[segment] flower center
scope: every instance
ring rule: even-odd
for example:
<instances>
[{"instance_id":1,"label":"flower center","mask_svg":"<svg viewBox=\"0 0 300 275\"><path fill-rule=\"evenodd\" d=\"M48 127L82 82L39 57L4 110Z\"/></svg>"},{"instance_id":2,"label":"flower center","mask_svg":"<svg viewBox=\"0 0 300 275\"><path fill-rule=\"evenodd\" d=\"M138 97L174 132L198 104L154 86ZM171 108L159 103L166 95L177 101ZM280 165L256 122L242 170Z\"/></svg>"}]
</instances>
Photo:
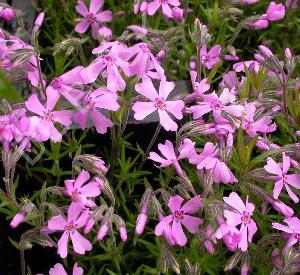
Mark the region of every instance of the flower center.
<instances>
[{"instance_id":1,"label":"flower center","mask_svg":"<svg viewBox=\"0 0 300 275\"><path fill-rule=\"evenodd\" d=\"M144 44L140 44L139 47L142 51L146 53L149 52L149 49L147 45L143 43Z\"/></svg>"},{"instance_id":2,"label":"flower center","mask_svg":"<svg viewBox=\"0 0 300 275\"><path fill-rule=\"evenodd\" d=\"M90 110L94 108L95 103L91 97L87 95L88 96L85 96L83 100L83 104L84 104L86 108Z\"/></svg>"},{"instance_id":3,"label":"flower center","mask_svg":"<svg viewBox=\"0 0 300 275\"><path fill-rule=\"evenodd\" d=\"M157 98L155 103L155 107L161 109L163 109L167 106L164 100L165 99L159 98Z\"/></svg>"},{"instance_id":4,"label":"flower center","mask_svg":"<svg viewBox=\"0 0 300 275\"><path fill-rule=\"evenodd\" d=\"M71 222L71 223L66 226L65 225L65 230L68 231L73 231L76 227L75 223L74 225L73 222Z\"/></svg>"},{"instance_id":5,"label":"flower center","mask_svg":"<svg viewBox=\"0 0 300 275\"><path fill-rule=\"evenodd\" d=\"M179 220L183 219L184 215L184 212L182 211L175 211L174 216L174 218L177 220Z\"/></svg>"},{"instance_id":6,"label":"flower center","mask_svg":"<svg viewBox=\"0 0 300 275\"><path fill-rule=\"evenodd\" d=\"M211 104L211 108L216 111L222 109L223 108L223 104L219 101L218 101L216 102L215 102Z\"/></svg>"},{"instance_id":7,"label":"flower center","mask_svg":"<svg viewBox=\"0 0 300 275\"><path fill-rule=\"evenodd\" d=\"M73 191L71 195L73 199L74 198L77 197L80 193L81 192L77 191L77 189Z\"/></svg>"},{"instance_id":8,"label":"flower center","mask_svg":"<svg viewBox=\"0 0 300 275\"><path fill-rule=\"evenodd\" d=\"M208 56L204 55L203 57L202 55L202 63L204 63L208 62Z\"/></svg>"},{"instance_id":9,"label":"flower center","mask_svg":"<svg viewBox=\"0 0 300 275\"><path fill-rule=\"evenodd\" d=\"M52 120L53 119L53 115L51 111L47 110L45 111L44 112L44 119L47 120Z\"/></svg>"},{"instance_id":10,"label":"flower center","mask_svg":"<svg viewBox=\"0 0 300 275\"><path fill-rule=\"evenodd\" d=\"M93 13L89 13L86 18L90 23L92 23L96 22L96 18L94 14Z\"/></svg>"},{"instance_id":11,"label":"flower center","mask_svg":"<svg viewBox=\"0 0 300 275\"><path fill-rule=\"evenodd\" d=\"M50 85L56 90L60 90L62 86L62 82L63 82L62 78L58 77L54 79L53 79Z\"/></svg>"},{"instance_id":12,"label":"flower center","mask_svg":"<svg viewBox=\"0 0 300 275\"><path fill-rule=\"evenodd\" d=\"M241 219L244 224L245 224L249 223L250 219L251 216L248 212L244 211L242 216Z\"/></svg>"}]
</instances>

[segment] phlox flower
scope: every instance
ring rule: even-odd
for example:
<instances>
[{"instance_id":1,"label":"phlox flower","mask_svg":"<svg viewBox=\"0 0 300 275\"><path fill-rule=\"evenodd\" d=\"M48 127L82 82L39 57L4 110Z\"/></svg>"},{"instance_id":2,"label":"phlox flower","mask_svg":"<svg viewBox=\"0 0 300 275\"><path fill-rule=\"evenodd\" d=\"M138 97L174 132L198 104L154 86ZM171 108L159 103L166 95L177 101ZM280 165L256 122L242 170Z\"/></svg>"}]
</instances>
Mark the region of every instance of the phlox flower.
<instances>
[{"instance_id":1,"label":"phlox flower","mask_svg":"<svg viewBox=\"0 0 300 275\"><path fill-rule=\"evenodd\" d=\"M210 85L211 84L207 83L207 78L202 79L199 83L197 80L197 72L195 71L190 71L191 80L193 87L194 92L188 95L187 98L188 101L192 101L197 99L210 89Z\"/></svg>"},{"instance_id":2,"label":"phlox flower","mask_svg":"<svg viewBox=\"0 0 300 275\"><path fill-rule=\"evenodd\" d=\"M162 78L160 82L159 91L157 92L153 85L152 80L148 77L144 77L141 83L136 84L135 89L138 93L144 96L150 100L150 102L143 102L139 101L134 104L132 108L135 113L133 117L137 120L142 120L150 114L157 110L159 115L160 123L166 131L177 131L178 126L170 117L167 112L170 112L174 117L178 119L182 119L183 117L182 111L185 105L182 100L177 100L171 101L167 100L168 96L175 87L174 82L167 82L165 77Z\"/></svg>"},{"instance_id":3,"label":"phlox flower","mask_svg":"<svg viewBox=\"0 0 300 275\"><path fill-rule=\"evenodd\" d=\"M181 246L185 246L187 242L187 238L182 228L182 223L190 233L195 234L198 230L199 226L203 223L202 219L188 215L193 214L197 212L203 205L201 201L200 196L197 196L191 199L182 206L184 199L177 195L170 198L167 206L171 209L172 214L165 217L156 225L155 232L155 236L161 236L165 231L165 233L169 231L168 227L170 226L170 223L172 223L171 227L171 231L169 232L170 236L177 244Z\"/></svg>"},{"instance_id":4,"label":"phlox flower","mask_svg":"<svg viewBox=\"0 0 300 275\"><path fill-rule=\"evenodd\" d=\"M243 106L235 103L236 99L236 96L230 92L228 88L225 88L219 97L215 92L206 95L202 95L203 101L199 102L195 105L188 108L188 112L192 113L194 119L197 119L210 112L213 112L213 117L222 117L222 111L226 112L235 117L239 117L243 115L244 108Z\"/></svg>"},{"instance_id":5,"label":"phlox flower","mask_svg":"<svg viewBox=\"0 0 300 275\"><path fill-rule=\"evenodd\" d=\"M42 105L38 98L37 94L32 94L29 98L25 103L26 108L30 111L38 115L42 120L40 126L43 130L45 134L49 138L56 142L60 142L62 138L61 133L54 127L54 122L57 122L65 126L70 126L73 120L71 120L73 112L68 110L53 111L57 102L60 97L59 93L53 90L47 90L46 95L47 93L47 97L46 106Z\"/></svg>"},{"instance_id":6,"label":"phlox flower","mask_svg":"<svg viewBox=\"0 0 300 275\"><path fill-rule=\"evenodd\" d=\"M262 19L266 19L270 21L277 21L283 19L285 15L285 6L282 4L281 3L277 4L275 2L271 2L268 7L266 14L262 15L261 18Z\"/></svg>"},{"instance_id":7,"label":"phlox flower","mask_svg":"<svg viewBox=\"0 0 300 275\"><path fill-rule=\"evenodd\" d=\"M91 0L89 10L87 8L84 2L85 1L79 0L76 7L76 11L84 17L85 18L81 19L81 22L76 25L75 30L76 32L81 33L85 33L90 26L91 26L92 32L92 37L97 40L97 36L99 29L101 33L101 28L99 28L99 23L101 24L106 22L110 22L112 19L112 11L109 10L98 12L103 6L104 4L104 0Z\"/></svg>"},{"instance_id":8,"label":"phlox flower","mask_svg":"<svg viewBox=\"0 0 300 275\"><path fill-rule=\"evenodd\" d=\"M246 251L248 247L248 243L252 242L253 235L257 232L257 228L256 224L252 218L255 207L254 204L248 202L248 196L246 200L246 204L242 201L238 194L232 191L229 196L223 198L225 202L237 211L224 210L224 215L226 219L226 223L230 226L236 227L237 225L241 225L239 230L241 234L241 239L237 246L243 251Z\"/></svg>"},{"instance_id":9,"label":"phlox flower","mask_svg":"<svg viewBox=\"0 0 300 275\"><path fill-rule=\"evenodd\" d=\"M163 15L167 18L172 18L172 10L170 6L172 6L176 7L180 6L180 1L178 0L153 0L152 2L148 3L147 10L148 15L152 16L156 13L159 8L163 9L162 10Z\"/></svg>"},{"instance_id":10,"label":"phlox flower","mask_svg":"<svg viewBox=\"0 0 300 275\"><path fill-rule=\"evenodd\" d=\"M78 231L81 227L85 226L89 216L88 210L83 210L82 205L78 203L72 203L68 209L68 214L66 218L61 215L55 216L51 218L48 222L48 228L51 232L62 231L64 232L58 242L58 253L62 258L66 258L68 253L68 242L70 237L73 245L74 251L78 253L83 255L86 251L90 251L92 249L92 245L89 240L85 239Z\"/></svg>"},{"instance_id":11,"label":"phlox flower","mask_svg":"<svg viewBox=\"0 0 300 275\"><path fill-rule=\"evenodd\" d=\"M249 136L253 137L258 134L257 133L257 132L264 133L274 132L276 129L276 124L274 123L270 125L272 121L272 117L270 116L265 115L259 119L255 120L256 104L254 103L249 103L245 105L245 113L246 113L242 118L242 128L246 131Z\"/></svg>"},{"instance_id":12,"label":"phlox flower","mask_svg":"<svg viewBox=\"0 0 300 275\"><path fill-rule=\"evenodd\" d=\"M280 224L281 223L272 223L272 227L276 229L287 233L287 242L283 250L285 250L285 251L292 246L297 243L300 243L300 220L296 217L291 217L283 220L288 226Z\"/></svg>"},{"instance_id":13,"label":"phlox flower","mask_svg":"<svg viewBox=\"0 0 300 275\"><path fill-rule=\"evenodd\" d=\"M179 176L182 176L184 173L181 167L180 168L179 160L188 157L190 152L194 150L194 142L193 142L189 139L185 139L178 149L179 153L179 156L177 157L173 146L171 142L168 140L165 141L165 144L158 144L158 147L162 154L163 154L164 158L160 156L156 153L154 152L150 152L150 154L149 159L150 159L156 162L161 163L159 167L163 168L169 166L169 165L173 165L175 169Z\"/></svg>"},{"instance_id":14,"label":"phlox flower","mask_svg":"<svg viewBox=\"0 0 300 275\"><path fill-rule=\"evenodd\" d=\"M54 267L49 270L49 275L68 275L64 268L62 264L58 263L54 265ZM73 270L72 275L83 275L84 270L82 269L84 268L79 267L77 263L75 263L73 267Z\"/></svg>"},{"instance_id":15,"label":"phlox flower","mask_svg":"<svg viewBox=\"0 0 300 275\"><path fill-rule=\"evenodd\" d=\"M87 198L93 198L99 196L101 193L99 182L95 181L87 182L90 180L90 176L88 172L84 170L81 171L81 172L75 180L66 180L64 181L66 188L66 192L69 197L71 197L74 202L78 202L87 207L94 207L97 205L91 200Z\"/></svg>"},{"instance_id":16,"label":"phlox flower","mask_svg":"<svg viewBox=\"0 0 300 275\"><path fill-rule=\"evenodd\" d=\"M208 69L212 69L213 66L217 64L220 60L221 47L220 45L216 45L212 47L208 52L207 50L207 46L205 45L204 44L200 50L200 58L201 64L205 66Z\"/></svg>"},{"instance_id":17,"label":"phlox flower","mask_svg":"<svg viewBox=\"0 0 300 275\"><path fill-rule=\"evenodd\" d=\"M288 156L284 153L282 153L282 157L283 161L282 163L276 163L273 159L269 157L267 160L267 165L264 166L264 169L271 174L276 175L272 178L276 181L274 186L273 195L276 200L279 196L283 187L285 187L290 197L295 203L299 203L299 199L298 196L294 194L290 187L291 186L297 189L300 189L300 174L287 174L289 169L291 165L291 160L289 156Z\"/></svg>"}]
</instances>

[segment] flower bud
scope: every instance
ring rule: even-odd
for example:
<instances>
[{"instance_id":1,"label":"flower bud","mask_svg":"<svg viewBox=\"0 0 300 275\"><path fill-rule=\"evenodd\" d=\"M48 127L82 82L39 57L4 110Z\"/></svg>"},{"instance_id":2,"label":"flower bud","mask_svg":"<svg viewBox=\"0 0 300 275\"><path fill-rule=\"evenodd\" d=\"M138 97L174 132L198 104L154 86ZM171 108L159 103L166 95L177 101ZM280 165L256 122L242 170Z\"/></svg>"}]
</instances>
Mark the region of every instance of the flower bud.
<instances>
[{"instance_id":1,"label":"flower bud","mask_svg":"<svg viewBox=\"0 0 300 275\"><path fill-rule=\"evenodd\" d=\"M175 6L172 10L172 16L175 20L180 21L183 19L183 9L176 7Z\"/></svg>"},{"instance_id":2,"label":"flower bud","mask_svg":"<svg viewBox=\"0 0 300 275\"><path fill-rule=\"evenodd\" d=\"M249 267L247 263L244 263L241 269L241 275L248 275L249 273Z\"/></svg>"},{"instance_id":3,"label":"flower bud","mask_svg":"<svg viewBox=\"0 0 300 275\"><path fill-rule=\"evenodd\" d=\"M288 48L286 48L285 51L285 55L288 60L292 59L292 54L290 49Z\"/></svg>"},{"instance_id":4,"label":"flower bud","mask_svg":"<svg viewBox=\"0 0 300 275\"><path fill-rule=\"evenodd\" d=\"M120 227L119 229L119 233L121 238L123 242L126 242L127 240L127 231L125 227Z\"/></svg>"},{"instance_id":5,"label":"flower bud","mask_svg":"<svg viewBox=\"0 0 300 275\"><path fill-rule=\"evenodd\" d=\"M157 55L158 60L162 60L166 55L166 51L165 50L161 50Z\"/></svg>"},{"instance_id":6,"label":"flower bud","mask_svg":"<svg viewBox=\"0 0 300 275\"><path fill-rule=\"evenodd\" d=\"M40 28L41 27L44 20L45 14L44 12L41 12L37 17L34 23L34 31L37 32Z\"/></svg>"},{"instance_id":7,"label":"flower bud","mask_svg":"<svg viewBox=\"0 0 300 275\"><path fill-rule=\"evenodd\" d=\"M138 34L147 35L147 29L137 25L129 25L131 26L127 26L127 29L132 31Z\"/></svg>"},{"instance_id":8,"label":"flower bud","mask_svg":"<svg viewBox=\"0 0 300 275\"><path fill-rule=\"evenodd\" d=\"M143 13L147 12L148 5L146 1L143 1L140 6L140 12Z\"/></svg>"},{"instance_id":9,"label":"flower bud","mask_svg":"<svg viewBox=\"0 0 300 275\"><path fill-rule=\"evenodd\" d=\"M214 251L214 246L212 244L210 240L205 240L204 243L205 248L206 248L209 253L214 254L215 250Z\"/></svg>"},{"instance_id":10,"label":"flower bud","mask_svg":"<svg viewBox=\"0 0 300 275\"><path fill-rule=\"evenodd\" d=\"M280 257L280 253L278 248L276 248L272 251L271 256L273 265L278 269L281 269L282 267L282 263Z\"/></svg>"},{"instance_id":11,"label":"flower bud","mask_svg":"<svg viewBox=\"0 0 300 275\"><path fill-rule=\"evenodd\" d=\"M141 211L141 212L138 216L136 221L136 225L135 232L137 235L141 235L143 233L147 220L148 217L147 214L148 207L146 206L144 206Z\"/></svg>"},{"instance_id":12,"label":"flower bud","mask_svg":"<svg viewBox=\"0 0 300 275\"><path fill-rule=\"evenodd\" d=\"M22 210L20 212L16 214L10 224L11 227L14 228L18 227L25 219L26 215L26 212Z\"/></svg>"},{"instance_id":13,"label":"flower bud","mask_svg":"<svg viewBox=\"0 0 300 275\"><path fill-rule=\"evenodd\" d=\"M14 10L10 8L4 8L0 13L0 17L7 21L11 21L15 16Z\"/></svg>"},{"instance_id":14,"label":"flower bud","mask_svg":"<svg viewBox=\"0 0 300 275\"><path fill-rule=\"evenodd\" d=\"M191 59L189 64L190 68L190 70L191 70L195 71L197 67L197 64L195 60L193 59Z\"/></svg>"},{"instance_id":15,"label":"flower bud","mask_svg":"<svg viewBox=\"0 0 300 275\"><path fill-rule=\"evenodd\" d=\"M260 45L259 47L258 45L259 50L263 53L262 54L269 58L272 58L274 56L271 50L265 46L264 45Z\"/></svg>"},{"instance_id":16,"label":"flower bud","mask_svg":"<svg viewBox=\"0 0 300 275\"><path fill-rule=\"evenodd\" d=\"M106 235L107 235L109 227L109 224L106 220L101 226L98 232L97 236L97 240L101 240L99 241L103 240Z\"/></svg>"}]
</instances>

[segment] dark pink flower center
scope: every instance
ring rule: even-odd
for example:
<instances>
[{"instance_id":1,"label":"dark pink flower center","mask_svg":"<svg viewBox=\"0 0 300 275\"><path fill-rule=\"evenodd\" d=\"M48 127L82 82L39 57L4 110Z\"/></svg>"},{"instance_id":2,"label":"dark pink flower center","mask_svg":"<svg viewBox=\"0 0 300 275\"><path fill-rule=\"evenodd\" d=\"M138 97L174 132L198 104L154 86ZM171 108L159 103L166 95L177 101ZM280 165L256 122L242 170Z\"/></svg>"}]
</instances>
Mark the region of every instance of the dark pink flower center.
<instances>
[{"instance_id":1,"label":"dark pink flower center","mask_svg":"<svg viewBox=\"0 0 300 275\"><path fill-rule=\"evenodd\" d=\"M53 115L51 111L50 110L46 110L45 112L44 110L44 119L47 120L52 120L53 119Z\"/></svg>"},{"instance_id":2,"label":"dark pink flower center","mask_svg":"<svg viewBox=\"0 0 300 275\"><path fill-rule=\"evenodd\" d=\"M183 219L184 216L184 212L181 210L177 210L179 211L175 211L174 215L174 219L176 220L180 220Z\"/></svg>"},{"instance_id":3,"label":"dark pink flower center","mask_svg":"<svg viewBox=\"0 0 300 275\"><path fill-rule=\"evenodd\" d=\"M147 45L145 44L141 44L140 43L139 48L145 53L149 52L149 49Z\"/></svg>"},{"instance_id":4,"label":"dark pink flower center","mask_svg":"<svg viewBox=\"0 0 300 275\"><path fill-rule=\"evenodd\" d=\"M211 104L211 108L216 111L221 109L225 106L221 103L223 102L217 101Z\"/></svg>"},{"instance_id":5,"label":"dark pink flower center","mask_svg":"<svg viewBox=\"0 0 300 275\"><path fill-rule=\"evenodd\" d=\"M208 62L208 58L209 59L207 55L203 55L205 56L202 56L202 63L204 63Z\"/></svg>"},{"instance_id":6,"label":"dark pink flower center","mask_svg":"<svg viewBox=\"0 0 300 275\"><path fill-rule=\"evenodd\" d=\"M77 196L81 194L81 192L76 189L72 191L72 195L71 193L72 198L76 198Z\"/></svg>"},{"instance_id":7,"label":"dark pink flower center","mask_svg":"<svg viewBox=\"0 0 300 275\"><path fill-rule=\"evenodd\" d=\"M244 211L242 216L241 219L244 224L245 224L249 223L251 215L246 211Z\"/></svg>"},{"instance_id":8,"label":"dark pink flower center","mask_svg":"<svg viewBox=\"0 0 300 275\"><path fill-rule=\"evenodd\" d=\"M58 77L54 79L53 79L50 85L56 90L60 90L62 86L63 81L62 78Z\"/></svg>"},{"instance_id":9,"label":"dark pink flower center","mask_svg":"<svg viewBox=\"0 0 300 275\"><path fill-rule=\"evenodd\" d=\"M155 107L161 109L165 109L166 105L167 106L164 99L160 98L157 98L155 101Z\"/></svg>"},{"instance_id":10,"label":"dark pink flower center","mask_svg":"<svg viewBox=\"0 0 300 275\"><path fill-rule=\"evenodd\" d=\"M83 100L83 104L84 104L86 108L90 110L94 108L95 103L91 97L87 95L88 96L85 96Z\"/></svg>"},{"instance_id":11,"label":"dark pink flower center","mask_svg":"<svg viewBox=\"0 0 300 275\"><path fill-rule=\"evenodd\" d=\"M72 222L65 226L65 230L70 232L74 230L75 228L76 230L77 225L73 223L73 220Z\"/></svg>"},{"instance_id":12,"label":"dark pink flower center","mask_svg":"<svg viewBox=\"0 0 300 275\"><path fill-rule=\"evenodd\" d=\"M96 22L96 18L94 14L93 13L89 13L86 18L90 23L95 23Z\"/></svg>"},{"instance_id":13,"label":"dark pink flower center","mask_svg":"<svg viewBox=\"0 0 300 275\"><path fill-rule=\"evenodd\" d=\"M246 132L250 132L252 129L253 128L252 123L248 122L246 122L245 125L245 130Z\"/></svg>"}]
</instances>

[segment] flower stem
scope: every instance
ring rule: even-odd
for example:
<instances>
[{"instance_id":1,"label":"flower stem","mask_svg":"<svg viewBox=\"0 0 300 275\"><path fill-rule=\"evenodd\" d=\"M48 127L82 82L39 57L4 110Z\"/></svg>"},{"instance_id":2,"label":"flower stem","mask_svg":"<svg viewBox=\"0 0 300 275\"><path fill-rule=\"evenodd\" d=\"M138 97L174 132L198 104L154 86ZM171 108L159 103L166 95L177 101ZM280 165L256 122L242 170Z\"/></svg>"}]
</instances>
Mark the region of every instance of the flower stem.
<instances>
[{"instance_id":1,"label":"flower stem","mask_svg":"<svg viewBox=\"0 0 300 275\"><path fill-rule=\"evenodd\" d=\"M137 171L140 171L143 167L146 161L148 154L149 156L150 151L152 148L158 136L161 129L161 125L159 124L158 124L154 134L150 142L144 155L140 164L137 169Z\"/></svg>"},{"instance_id":2,"label":"flower stem","mask_svg":"<svg viewBox=\"0 0 300 275\"><path fill-rule=\"evenodd\" d=\"M25 256L24 249L21 249L20 251L20 255L21 267L22 275L26 275L26 271Z\"/></svg>"}]
</instances>

